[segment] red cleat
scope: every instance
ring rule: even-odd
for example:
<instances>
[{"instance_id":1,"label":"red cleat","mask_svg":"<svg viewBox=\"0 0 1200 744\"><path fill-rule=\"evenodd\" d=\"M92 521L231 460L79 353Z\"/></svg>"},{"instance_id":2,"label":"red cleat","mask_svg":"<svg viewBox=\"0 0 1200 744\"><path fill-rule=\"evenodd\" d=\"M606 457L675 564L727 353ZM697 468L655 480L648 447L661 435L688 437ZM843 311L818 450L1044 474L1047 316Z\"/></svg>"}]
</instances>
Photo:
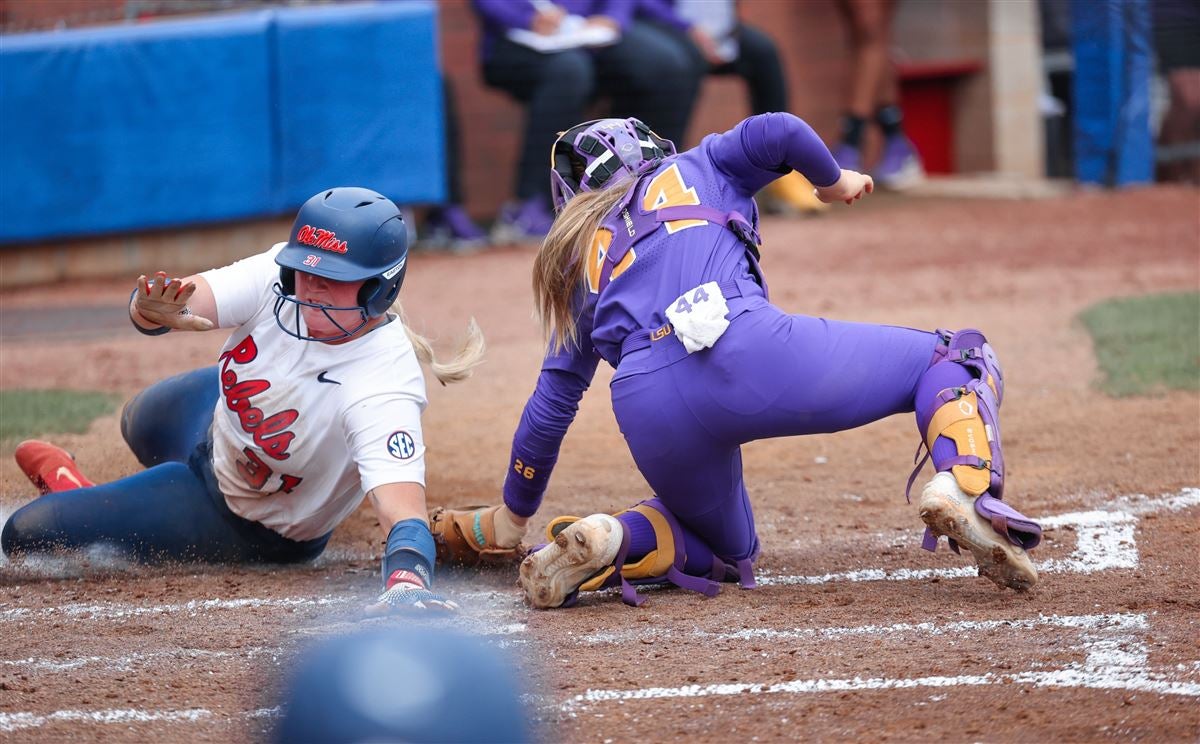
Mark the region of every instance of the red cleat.
<instances>
[{"instance_id":1,"label":"red cleat","mask_svg":"<svg viewBox=\"0 0 1200 744\"><path fill-rule=\"evenodd\" d=\"M72 490L96 485L80 472L71 454L61 448L47 442L35 440L28 440L19 444L14 453L15 461L43 496L48 493Z\"/></svg>"}]
</instances>

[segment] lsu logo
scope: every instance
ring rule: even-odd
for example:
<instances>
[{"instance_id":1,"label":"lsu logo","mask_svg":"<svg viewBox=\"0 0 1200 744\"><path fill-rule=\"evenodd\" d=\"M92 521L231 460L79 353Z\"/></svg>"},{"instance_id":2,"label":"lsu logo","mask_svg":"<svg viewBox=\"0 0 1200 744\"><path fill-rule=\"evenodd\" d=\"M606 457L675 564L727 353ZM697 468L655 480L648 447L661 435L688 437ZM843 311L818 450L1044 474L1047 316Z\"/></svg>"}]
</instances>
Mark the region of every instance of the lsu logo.
<instances>
[{"instance_id":1,"label":"lsu logo","mask_svg":"<svg viewBox=\"0 0 1200 744\"><path fill-rule=\"evenodd\" d=\"M387 441L387 449L390 455L397 459L406 460L412 458L416 453L416 446L412 437L406 431L396 431L391 434Z\"/></svg>"},{"instance_id":2,"label":"lsu logo","mask_svg":"<svg viewBox=\"0 0 1200 744\"><path fill-rule=\"evenodd\" d=\"M320 249L342 254L346 253L348 249L347 241L338 240L335 232L323 229L315 228L309 225L303 225L297 233L296 239L299 243L316 247Z\"/></svg>"}]
</instances>

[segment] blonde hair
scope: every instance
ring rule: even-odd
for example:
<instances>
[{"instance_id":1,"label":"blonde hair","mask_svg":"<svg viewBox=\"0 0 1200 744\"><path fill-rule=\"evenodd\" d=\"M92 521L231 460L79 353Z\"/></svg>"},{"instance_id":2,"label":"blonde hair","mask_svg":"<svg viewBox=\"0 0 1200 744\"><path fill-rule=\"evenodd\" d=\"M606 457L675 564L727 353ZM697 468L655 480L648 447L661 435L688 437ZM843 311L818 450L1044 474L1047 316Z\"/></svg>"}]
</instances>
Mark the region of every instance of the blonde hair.
<instances>
[{"instance_id":1,"label":"blonde hair","mask_svg":"<svg viewBox=\"0 0 1200 744\"><path fill-rule=\"evenodd\" d=\"M486 347L484 336L474 318L469 319L466 336L454 358L447 362L441 362L436 359L431 343L428 338L413 330L401 305L397 300L391 307L391 311L396 313L413 347L419 362L428 368L442 385L465 380L471 376L474 368L482 363Z\"/></svg>"},{"instance_id":2,"label":"blonde hair","mask_svg":"<svg viewBox=\"0 0 1200 744\"><path fill-rule=\"evenodd\" d=\"M577 319L578 308L573 307L572 301L583 287L586 276L586 258L601 222L633 185L633 178L626 177L598 191L581 192L572 197L555 219L534 260L532 282L535 305L535 315L551 352L558 352L570 346L579 346Z\"/></svg>"}]
</instances>

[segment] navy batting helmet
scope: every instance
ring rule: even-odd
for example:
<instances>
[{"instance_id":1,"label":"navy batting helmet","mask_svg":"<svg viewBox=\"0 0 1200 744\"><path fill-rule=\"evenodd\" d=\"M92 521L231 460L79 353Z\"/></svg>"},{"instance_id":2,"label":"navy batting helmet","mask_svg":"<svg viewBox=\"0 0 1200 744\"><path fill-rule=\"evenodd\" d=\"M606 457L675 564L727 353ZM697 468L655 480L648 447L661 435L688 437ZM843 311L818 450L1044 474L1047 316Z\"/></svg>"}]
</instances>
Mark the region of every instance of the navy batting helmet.
<instances>
[{"instance_id":1,"label":"navy batting helmet","mask_svg":"<svg viewBox=\"0 0 1200 744\"><path fill-rule=\"evenodd\" d=\"M326 341L346 337L361 329L369 319L383 315L398 296L405 275L408 251L408 234L400 210L389 199L369 189L354 187L338 187L321 192L307 200L298 213L287 243L275 257L280 268L280 280L276 285L275 317L281 329L300 339ZM294 296L296 271L344 282L364 281L357 298L358 306L345 308L327 307L304 302ZM299 311L301 306L317 307L323 310L359 310L362 320L354 329L345 329L330 318L345 334L330 338L316 338L300 332ZM281 311L290 304L295 310L291 329L281 318Z\"/></svg>"},{"instance_id":2,"label":"navy batting helmet","mask_svg":"<svg viewBox=\"0 0 1200 744\"><path fill-rule=\"evenodd\" d=\"M552 197L556 210L561 210L568 200L581 191L599 190L618 173L637 175L656 165L667 157L676 154L675 146L670 140L660 137L641 121L635 118L621 119L610 118L590 121L575 126L560 135L552 147L551 170Z\"/></svg>"},{"instance_id":3,"label":"navy batting helmet","mask_svg":"<svg viewBox=\"0 0 1200 744\"><path fill-rule=\"evenodd\" d=\"M529 713L520 699L521 687L516 667L504 652L464 632L408 624L327 640L302 651L284 691L280 720L273 733L274 742L325 742L329 744L360 742L511 742L515 744L534 741L528 726Z\"/></svg>"}]
</instances>

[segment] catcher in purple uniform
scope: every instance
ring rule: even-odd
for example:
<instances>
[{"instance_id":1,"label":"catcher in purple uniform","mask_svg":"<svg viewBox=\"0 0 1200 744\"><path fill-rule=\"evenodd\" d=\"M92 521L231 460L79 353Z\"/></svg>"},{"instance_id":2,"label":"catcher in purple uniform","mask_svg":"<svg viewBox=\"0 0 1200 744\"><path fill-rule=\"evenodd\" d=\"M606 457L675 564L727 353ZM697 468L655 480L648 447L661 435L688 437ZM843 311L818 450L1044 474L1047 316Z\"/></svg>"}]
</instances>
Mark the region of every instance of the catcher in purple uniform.
<instances>
[{"instance_id":1,"label":"catcher in purple uniform","mask_svg":"<svg viewBox=\"0 0 1200 744\"><path fill-rule=\"evenodd\" d=\"M757 209L752 194L793 169L810 179L822 201L851 203L874 189L871 177L841 168L812 129L795 115L772 113L752 117L681 154L638 120L607 119L581 124L564 133L553 146L551 177L558 216L535 260L533 280L537 313L548 339L548 352L514 438L502 506L440 515L443 548L447 533L483 554L516 545L543 495L560 446L601 357L616 369L611 385L613 409L633 457L656 496L613 516L561 517L550 523L553 541L523 559L519 582L534 608L569 605L580 591L620 585L626 603L641 603L633 584L667 582L712 596L724 580L754 587L753 564L760 549L742 469L740 446L756 439L847 430L898 413L915 412L919 433L937 472L924 489L918 509L927 526L924 547L933 551L941 534L971 551L982 574L1000 585L1024 591L1036 583L1037 573L1027 554L1041 539L1040 527L1001 500L1005 481L998 413L1003 394L1002 368L982 333L973 329L932 332L787 314L771 303L758 259Z\"/></svg>"}]
</instances>

